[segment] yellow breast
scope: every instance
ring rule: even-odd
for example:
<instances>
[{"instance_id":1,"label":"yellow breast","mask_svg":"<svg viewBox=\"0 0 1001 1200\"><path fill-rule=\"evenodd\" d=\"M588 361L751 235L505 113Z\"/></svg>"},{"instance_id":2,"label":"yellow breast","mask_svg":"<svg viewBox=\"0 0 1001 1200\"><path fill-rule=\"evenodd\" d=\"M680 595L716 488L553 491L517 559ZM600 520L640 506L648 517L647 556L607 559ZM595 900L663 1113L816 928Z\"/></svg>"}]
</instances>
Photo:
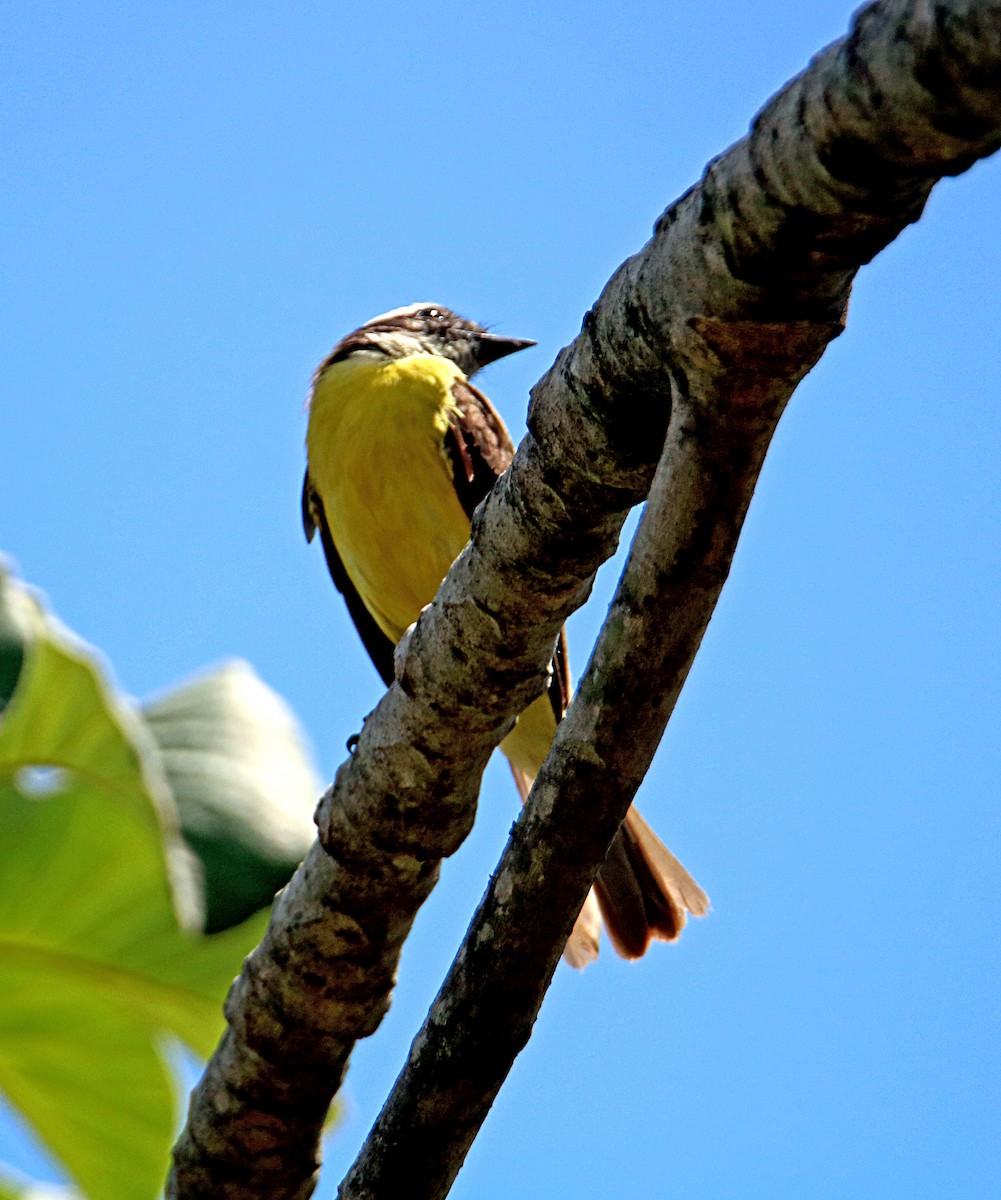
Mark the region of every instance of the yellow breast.
<instances>
[{"instance_id":1,"label":"yellow breast","mask_svg":"<svg viewBox=\"0 0 1001 1200\"><path fill-rule=\"evenodd\" d=\"M355 355L328 368L315 385L310 406L307 447L310 478L323 503L329 530L350 578L382 630L396 643L431 598L469 536L469 521L455 494L451 465L444 450L453 381L463 377L457 366L440 356L421 354L397 360Z\"/></svg>"}]
</instances>

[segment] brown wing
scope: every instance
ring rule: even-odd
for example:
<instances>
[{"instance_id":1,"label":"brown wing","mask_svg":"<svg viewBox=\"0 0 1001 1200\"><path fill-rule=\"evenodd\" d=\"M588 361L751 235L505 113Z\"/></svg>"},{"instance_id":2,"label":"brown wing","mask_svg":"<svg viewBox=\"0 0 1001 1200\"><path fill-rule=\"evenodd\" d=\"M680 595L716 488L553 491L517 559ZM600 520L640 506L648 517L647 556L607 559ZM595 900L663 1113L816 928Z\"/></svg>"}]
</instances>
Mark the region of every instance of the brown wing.
<instances>
[{"instance_id":1,"label":"brown wing","mask_svg":"<svg viewBox=\"0 0 1001 1200\"><path fill-rule=\"evenodd\" d=\"M345 598L348 610L365 647L386 686L392 683L394 676L394 643L378 626L350 579L331 536L320 497L312 486L307 470L304 479L302 497L302 519L307 542L311 542L315 533L319 531L329 571L335 585Z\"/></svg>"},{"instance_id":2,"label":"brown wing","mask_svg":"<svg viewBox=\"0 0 1001 1200\"><path fill-rule=\"evenodd\" d=\"M453 382L452 392L455 409L450 415L450 426L445 438L445 448L451 462L455 489L465 511L471 520L476 508L514 457L514 447L502 419L486 396L465 379ZM554 655L553 676L549 689L549 696L557 721L561 719L570 701L571 684L565 631L561 630Z\"/></svg>"},{"instance_id":3,"label":"brown wing","mask_svg":"<svg viewBox=\"0 0 1001 1200\"><path fill-rule=\"evenodd\" d=\"M454 489L466 514L471 519L476 508L511 462L514 454L514 448L504 423L486 396L466 380L458 378L451 387L455 410L450 413L450 424L445 439L445 449L452 465Z\"/></svg>"}]
</instances>

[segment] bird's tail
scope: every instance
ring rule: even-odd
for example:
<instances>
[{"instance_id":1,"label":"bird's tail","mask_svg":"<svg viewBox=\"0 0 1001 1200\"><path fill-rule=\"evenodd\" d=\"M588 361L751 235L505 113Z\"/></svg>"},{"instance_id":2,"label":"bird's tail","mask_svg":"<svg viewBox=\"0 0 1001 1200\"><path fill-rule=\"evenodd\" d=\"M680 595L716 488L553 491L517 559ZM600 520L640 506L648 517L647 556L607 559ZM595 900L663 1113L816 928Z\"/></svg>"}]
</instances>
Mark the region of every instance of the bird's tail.
<instances>
[{"instance_id":1,"label":"bird's tail","mask_svg":"<svg viewBox=\"0 0 1001 1200\"><path fill-rule=\"evenodd\" d=\"M682 864L666 847L635 807L631 807L613 841L581 916L595 897L610 940L618 955L627 959L640 958L653 940L675 941L679 936L689 915L704 916L709 909L709 898ZM596 942L592 953L579 965L585 965L598 953ZM573 964L571 948L569 941L564 956ZM580 917L569 940L574 941L581 921Z\"/></svg>"},{"instance_id":2,"label":"bird's tail","mask_svg":"<svg viewBox=\"0 0 1001 1200\"><path fill-rule=\"evenodd\" d=\"M598 957L602 919L614 949L622 958L635 959L644 955L652 940L676 941L689 915L704 916L709 908L709 897L633 806L619 829L564 948L564 958L570 966L581 969ZM512 772L524 803L533 779L512 765Z\"/></svg>"}]
</instances>

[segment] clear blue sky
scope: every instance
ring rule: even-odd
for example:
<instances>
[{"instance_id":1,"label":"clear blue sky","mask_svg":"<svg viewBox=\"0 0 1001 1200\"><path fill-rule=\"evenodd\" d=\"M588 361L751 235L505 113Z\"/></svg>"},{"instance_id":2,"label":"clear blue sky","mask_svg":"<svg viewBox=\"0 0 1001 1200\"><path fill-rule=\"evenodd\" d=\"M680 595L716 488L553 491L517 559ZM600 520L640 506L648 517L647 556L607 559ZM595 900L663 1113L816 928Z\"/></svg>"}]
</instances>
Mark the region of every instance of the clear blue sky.
<instances>
[{"instance_id":1,"label":"clear blue sky","mask_svg":"<svg viewBox=\"0 0 1001 1200\"><path fill-rule=\"evenodd\" d=\"M654 218L734 139L772 92L847 27L852 5L821 0L430 5L14 3L2 38L2 433L0 545L70 626L105 652L123 688L144 696L226 656L245 656L295 707L328 777L381 690L298 516L305 395L313 366L341 334L383 309L430 298L540 345L485 372L482 383L520 436L528 388L570 338L613 268L648 237ZM925 216L859 278L846 331L797 393L773 446L726 591L640 803L713 897L714 913L636 965L606 955L582 976L561 968L535 1030L453 1190L457 1199L654 1197L985 1198L1001 1194L998 1127L999 582L1001 332L998 307L1000 160L936 190ZM491 766L474 835L447 868L404 953L394 1008L377 1035L358 1048L347 1086L348 1119L328 1147L327 1198L378 1110L498 855L517 803L506 769ZM569 632L579 670L615 580L611 565ZM0 1158L44 1172L17 1129L0 1118Z\"/></svg>"}]
</instances>

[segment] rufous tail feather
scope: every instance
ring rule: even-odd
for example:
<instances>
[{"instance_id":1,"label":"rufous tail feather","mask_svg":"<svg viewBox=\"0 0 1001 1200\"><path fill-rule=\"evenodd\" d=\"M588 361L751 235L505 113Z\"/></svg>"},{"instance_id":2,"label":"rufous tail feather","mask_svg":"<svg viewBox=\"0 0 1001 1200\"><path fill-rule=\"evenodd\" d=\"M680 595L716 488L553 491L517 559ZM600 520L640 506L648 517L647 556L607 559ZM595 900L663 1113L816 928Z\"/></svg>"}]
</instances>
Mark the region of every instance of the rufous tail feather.
<instances>
[{"instance_id":1,"label":"rufous tail feather","mask_svg":"<svg viewBox=\"0 0 1001 1200\"><path fill-rule=\"evenodd\" d=\"M563 958L574 968L584 968L598 956L602 917L614 950L625 959L640 958L653 940L676 941L689 915L704 916L709 908L709 898L679 860L667 848L635 807L631 807L611 846L565 946ZM526 772L511 767L523 804L534 782Z\"/></svg>"}]
</instances>

